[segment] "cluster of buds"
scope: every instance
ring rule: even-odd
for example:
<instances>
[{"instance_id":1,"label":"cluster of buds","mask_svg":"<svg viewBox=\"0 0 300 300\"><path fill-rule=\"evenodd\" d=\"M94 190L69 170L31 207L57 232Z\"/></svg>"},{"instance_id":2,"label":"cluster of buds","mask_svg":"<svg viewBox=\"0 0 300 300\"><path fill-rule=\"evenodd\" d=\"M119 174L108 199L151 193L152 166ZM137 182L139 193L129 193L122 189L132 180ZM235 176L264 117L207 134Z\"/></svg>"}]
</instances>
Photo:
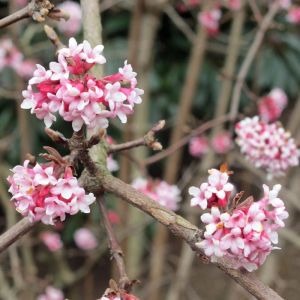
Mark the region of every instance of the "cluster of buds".
<instances>
[{"instance_id":1,"label":"cluster of buds","mask_svg":"<svg viewBox=\"0 0 300 300\"><path fill-rule=\"evenodd\" d=\"M211 197L223 200L219 201L214 200L213 204L209 205L210 212L204 213L201 217L202 222L206 224L203 240L196 244L214 262L221 257L230 258L232 263L232 267L236 269L244 268L251 272L263 264L268 254L274 249L279 249L275 246L278 242L278 229L285 226L283 220L287 218L288 214L282 200L277 197L282 186L276 185L270 190L268 186L263 185L264 195L262 199L256 202L250 197L243 202L239 203L242 193L239 194L229 203L230 194L233 187L228 181L228 173L214 169L210 171L210 175L207 183L202 183L203 188L191 187L189 192L193 197L191 201L192 206L198 205L202 208L206 208L206 203ZM220 187L219 195L214 191L213 195L209 188L212 184L212 174L214 178L213 184Z\"/></svg>"},{"instance_id":2,"label":"cluster of buds","mask_svg":"<svg viewBox=\"0 0 300 300\"><path fill-rule=\"evenodd\" d=\"M178 209L178 204L181 200L180 192L179 188L175 185L170 185L165 181L149 179L142 178L138 178L133 181L132 186L136 189L149 197L155 201L156 201L161 205L169 209L174 211Z\"/></svg>"},{"instance_id":3,"label":"cluster of buds","mask_svg":"<svg viewBox=\"0 0 300 300\"><path fill-rule=\"evenodd\" d=\"M103 296L99 299L97 300L138 300L140 299L127 291L118 287L117 283L113 280L111 279L109 283L109 288L107 288Z\"/></svg>"},{"instance_id":4,"label":"cluster of buds","mask_svg":"<svg viewBox=\"0 0 300 300\"><path fill-rule=\"evenodd\" d=\"M232 141L230 133L226 131L224 131L217 133L211 140L211 146L213 151L218 154L223 154L229 151L232 147ZM207 137L205 136L196 136L190 140L189 147L189 154L195 157L201 157L201 156L209 151L209 141Z\"/></svg>"},{"instance_id":5,"label":"cluster of buds","mask_svg":"<svg viewBox=\"0 0 300 300\"><path fill-rule=\"evenodd\" d=\"M12 40L8 38L2 38L0 41L0 71L1 71L5 68L10 68L14 70L19 76L27 78L31 75L35 67L35 63L31 60L27 59L24 59L24 56L14 44Z\"/></svg>"},{"instance_id":6,"label":"cluster of buds","mask_svg":"<svg viewBox=\"0 0 300 300\"><path fill-rule=\"evenodd\" d=\"M98 242L95 236L90 229L82 227L82 228L77 229L74 233L74 241L77 247L82 250L91 250L95 249L98 245ZM55 252L61 249L62 249L63 245L60 234L55 232L49 231L44 231L40 234L40 238L50 252Z\"/></svg>"},{"instance_id":7,"label":"cluster of buds","mask_svg":"<svg viewBox=\"0 0 300 300\"><path fill-rule=\"evenodd\" d=\"M84 189L80 187L76 177L74 177L70 167L63 166L53 162L46 164L37 164L33 167L29 166L29 162L27 159L22 167L20 164L12 169L13 174L7 178L10 185L9 191L13 196L11 199L15 206L17 211L24 216L28 216L31 222L40 221L46 224L54 225L57 220L64 221L67 214L73 215L79 212L87 213L91 212L89 207L95 200L95 196L90 192L87 196Z\"/></svg>"},{"instance_id":8,"label":"cluster of buds","mask_svg":"<svg viewBox=\"0 0 300 300\"><path fill-rule=\"evenodd\" d=\"M279 119L288 102L288 100L287 96L283 90L279 88L275 88L267 95L261 98L258 104L258 106L259 114L262 120L266 122L271 122L275 121Z\"/></svg>"},{"instance_id":9,"label":"cluster of buds","mask_svg":"<svg viewBox=\"0 0 300 300\"><path fill-rule=\"evenodd\" d=\"M57 26L60 32L61 32L68 36L73 36L78 33L81 29L82 21L81 23L82 18L82 14L80 4L74 1L65 1L56 7L64 12L67 12L69 16L69 20L61 20L59 21Z\"/></svg>"},{"instance_id":10,"label":"cluster of buds","mask_svg":"<svg viewBox=\"0 0 300 300\"><path fill-rule=\"evenodd\" d=\"M296 166L299 164L299 157L300 153L293 138L291 138L290 133L286 132L280 123L273 123L269 124L259 119L260 117L256 116L252 118L246 118L235 125L235 129L237 136L236 142L240 147L241 151L246 157L250 161L258 168L260 167L266 170L270 178L274 176L281 176L285 174L289 167Z\"/></svg>"},{"instance_id":11,"label":"cluster of buds","mask_svg":"<svg viewBox=\"0 0 300 300\"><path fill-rule=\"evenodd\" d=\"M24 99L20 107L26 109L30 109L32 114L35 114L37 118L44 119L46 127L50 127L56 119L54 113L58 113L66 121L72 122L73 131L79 131L84 124L89 128L93 128L96 126L104 128L108 127L108 118L112 118L119 117L122 123L127 123L127 115L132 113L135 104L141 103L141 96L144 91L136 87L137 83L136 74L132 69L131 65L126 62L123 68L119 68L119 72L98 80L87 72L96 64L103 64L107 61L102 54L103 46L99 45L94 48L86 41L78 45L74 38L69 39L69 47L58 50L58 62L50 62L48 71L42 66L38 64L33 77L29 81L28 89L23 92Z\"/></svg>"}]
</instances>

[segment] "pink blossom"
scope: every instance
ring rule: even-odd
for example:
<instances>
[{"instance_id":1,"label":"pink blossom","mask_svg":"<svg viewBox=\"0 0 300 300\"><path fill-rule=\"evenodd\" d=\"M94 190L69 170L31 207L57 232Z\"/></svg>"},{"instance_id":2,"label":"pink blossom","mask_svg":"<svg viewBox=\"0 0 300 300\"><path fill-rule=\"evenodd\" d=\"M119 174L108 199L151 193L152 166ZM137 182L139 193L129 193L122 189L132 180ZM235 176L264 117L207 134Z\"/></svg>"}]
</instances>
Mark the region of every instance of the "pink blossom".
<instances>
[{"instance_id":1,"label":"pink blossom","mask_svg":"<svg viewBox=\"0 0 300 300\"><path fill-rule=\"evenodd\" d=\"M143 91L137 87L136 73L133 71L131 66L125 61L124 68L119 68L119 72L100 79L97 79L87 73L95 64L104 64L106 60L102 53L104 47L100 44L93 48L85 41L79 45L74 38L70 38L68 47L58 50L58 62L50 62L48 70L38 64L26 90L23 93L24 100L20 106L25 109L30 109L31 113L36 115L37 118L44 120L46 126L49 127L56 121L56 115L59 114L65 121L72 122L73 131L79 131L84 124L89 128L93 128L96 126L104 128L108 127L108 118L114 118L118 117L122 123L127 123L127 115L131 114L135 105L141 103Z\"/></svg>"},{"instance_id":2,"label":"pink blossom","mask_svg":"<svg viewBox=\"0 0 300 300\"><path fill-rule=\"evenodd\" d=\"M237 269L244 268L251 272L263 264L268 254L274 249L279 249L275 246L278 242L278 237L277 230L285 225L283 221L288 215L283 202L278 196L281 186L276 184L271 190L268 186L264 185L264 196L257 202L252 202L242 203L233 207L229 211L221 212L219 208L215 206L211 207L211 211L202 215L201 219L205 225L204 239L200 242L196 243L212 261L216 261L220 257L226 257L231 259L232 267Z\"/></svg>"},{"instance_id":3,"label":"pink blossom","mask_svg":"<svg viewBox=\"0 0 300 300\"><path fill-rule=\"evenodd\" d=\"M48 286L45 290L45 294L39 295L37 298L37 300L64 300L65 298L62 291L51 286Z\"/></svg>"},{"instance_id":4,"label":"pink blossom","mask_svg":"<svg viewBox=\"0 0 300 300\"><path fill-rule=\"evenodd\" d=\"M95 201L95 197L91 192L86 196L84 189L79 186L77 179L73 176L71 168L68 167L64 169L60 166L54 163L44 164L36 164L33 168L29 166L28 159L23 166L17 166L12 169L13 174L7 178L10 185L9 191L13 196L11 200L14 203L16 210L24 216L28 216L31 222L40 221L46 224L54 225L57 220L64 221L67 214L75 214L79 212L88 213L90 212L89 206Z\"/></svg>"},{"instance_id":5,"label":"pink blossom","mask_svg":"<svg viewBox=\"0 0 300 300\"><path fill-rule=\"evenodd\" d=\"M289 167L295 166L299 165L299 150L298 150L294 140L289 133L285 131L279 123L273 123L269 124L260 120L258 116L251 118L246 118L238 123L236 125L235 130L237 134L236 142L240 147L241 152L245 155L248 160L253 163L256 167L260 167L266 170L270 177L275 176L281 176L285 174Z\"/></svg>"},{"instance_id":6,"label":"pink blossom","mask_svg":"<svg viewBox=\"0 0 300 300\"><path fill-rule=\"evenodd\" d=\"M46 246L51 252L54 252L62 248L63 246L63 244L59 234L49 231L45 231L40 234L40 237L43 242Z\"/></svg>"},{"instance_id":7,"label":"pink blossom","mask_svg":"<svg viewBox=\"0 0 300 300\"><path fill-rule=\"evenodd\" d=\"M300 7L298 6L291 6L293 7L289 8L288 13L286 19L287 17L287 21L293 24L299 24L300 22Z\"/></svg>"},{"instance_id":8,"label":"pink blossom","mask_svg":"<svg viewBox=\"0 0 300 300\"><path fill-rule=\"evenodd\" d=\"M199 21L206 30L210 36L214 36L218 34L219 32L219 23L221 16L221 10L217 8L214 9L200 12L198 16L198 19Z\"/></svg>"},{"instance_id":9,"label":"pink blossom","mask_svg":"<svg viewBox=\"0 0 300 300\"><path fill-rule=\"evenodd\" d=\"M81 29L81 23L82 15L80 6L77 2L73 1L65 1L56 7L67 13L71 17L67 20L60 20L58 23L58 28L60 31L68 36L73 36L78 33Z\"/></svg>"},{"instance_id":10,"label":"pink blossom","mask_svg":"<svg viewBox=\"0 0 300 300\"><path fill-rule=\"evenodd\" d=\"M176 185L169 185L167 182L158 180L138 178L133 181L132 186L155 201L157 201L161 205L166 207L171 210L178 210L178 204L181 200L180 191Z\"/></svg>"},{"instance_id":11,"label":"pink blossom","mask_svg":"<svg viewBox=\"0 0 300 300\"><path fill-rule=\"evenodd\" d=\"M266 96L261 99L258 104L259 114L262 120L266 122L271 122L275 121L281 116L282 112L287 105L288 101L287 97L284 91L279 88L275 88Z\"/></svg>"},{"instance_id":12,"label":"pink blossom","mask_svg":"<svg viewBox=\"0 0 300 300\"><path fill-rule=\"evenodd\" d=\"M83 250L91 250L95 249L98 245L98 242L96 238L92 232L87 228L81 228L77 230L76 230L74 234L74 240L78 248L82 249Z\"/></svg>"},{"instance_id":13,"label":"pink blossom","mask_svg":"<svg viewBox=\"0 0 300 300\"><path fill-rule=\"evenodd\" d=\"M194 137L190 140L189 147L189 154L195 157L199 157L208 152L209 148L209 146L207 138L203 136L197 136L199 137Z\"/></svg>"},{"instance_id":14,"label":"pink blossom","mask_svg":"<svg viewBox=\"0 0 300 300\"><path fill-rule=\"evenodd\" d=\"M229 132L220 132L214 136L211 142L213 150L217 153L219 154L223 154L229 151L233 146L231 136Z\"/></svg>"}]
</instances>

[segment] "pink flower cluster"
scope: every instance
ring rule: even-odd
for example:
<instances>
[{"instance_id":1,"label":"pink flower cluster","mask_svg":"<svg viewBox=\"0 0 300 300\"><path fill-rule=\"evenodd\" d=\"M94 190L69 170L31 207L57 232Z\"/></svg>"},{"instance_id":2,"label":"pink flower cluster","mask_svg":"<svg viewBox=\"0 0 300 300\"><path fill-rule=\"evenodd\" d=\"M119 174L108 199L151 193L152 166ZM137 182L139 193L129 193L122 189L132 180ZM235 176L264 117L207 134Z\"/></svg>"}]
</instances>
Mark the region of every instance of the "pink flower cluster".
<instances>
[{"instance_id":1,"label":"pink flower cluster","mask_svg":"<svg viewBox=\"0 0 300 300\"><path fill-rule=\"evenodd\" d=\"M45 244L49 251L54 252L59 250L63 247L63 243L59 234L54 232L49 231L45 231L40 234L40 238L44 244Z\"/></svg>"},{"instance_id":2,"label":"pink flower cluster","mask_svg":"<svg viewBox=\"0 0 300 300\"><path fill-rule=\"evenodd\" d=\"M44 164L37 164L33 167L29 166L29 162L27 159L22 166L18 165L12 169L13 174L7 178L10 185L9 192L13 195L12 199L17 211L24 216L28 216L31 222L40 221L46 224L54 225L56 220L64 221L67 214L73 215L79 212L87 213L91 212L89 207L95 200L95 196L90 192L87 196L84 189L80 187L78 181L73 175L71 167L62 167L54 163Z\"/></svg>"},{"instance_id":3,"label":"pink flower cluster","mask_svg":"<svg viewBox=\"0 0 300 300\"><path fill-rule=\"evenodd\" d=\"M214 206L225 207L227 206L229 198L234 188L232 184L228 182L230 176L226 172L222 172L216 169L210 169L209 172L208 182L202 183L199 188L193 186L189 188L189 194L193 196L191 200L191 206L199 206L203 209L210 208Z\"/></svg>"},{"instance_id":4,"label":"pink flower cluster","mask_svg":"<svg viewBox=\"0 0 300 300\"><path fill-rule=\"evenodd\" d=\"M104 128L108 127L108 122L107 118L112 118L119 117L122 123L127 123L127 115L132 113L135 104L141 103L141 96L144 91L136 87L137 83L136 74L132 69L131 65L125 61L124 67L119 69L118 73L98 79L87 73L95 64L103 64L107 61L102 54L103 46L99 45L94 48L86 41L78 45L74 38L69 39L69 47L58 50L58 62L50 62L48 71L42 66L38 64L33 76L29 81L28 89L23 92L24 99L20 107L26 109L30 109L32 114L35 114L37 118L44 120L46 126L49 128L56 119L55 113L58 113L66 121L72 122L73 131L79 131L84 124L89 128L93 128L97 126Z\"/></svg>"},{"instance_id":5,"label":"pink flower cluster","mask_svg":"<svg viewBox=\"0 0 300 300\"><path fill-rule=\"evenodd\" d=\"M45 294L39 295L37 298L37 300L63 300L65 299L64 295L62 291L51 286L48 286L45 290Z\"/></svg>"},{"instance_id":6,"label":"pink flower cluster","mask_svg":"<svg viewBox=\"0 0 300 300\"><path fill-rule=\"evenodd\" d=\"M178 209L178 204L181 200L180 191L176 185L169 185L167 182L159 180L147 179L142 178L138 178L133 181L132 186L136 189L149 197L155 201L157 201L160 205L164 206L169 209L174 211Z\"/></svg>"},{"instance_id":7,"label":"pink flower cluster","mask_svg":"<svg viewBox=\"0 0 300 300\"><path fill-rule=\"evenodd\" d=\"M66 21L61 19L58 23L58 27L59 31L60 31L68 36L73 36L78 33L81 29L81 22L82 16L80 4L74 1L64 1L64 2L58 5L57 8L58 8L65 12L69 14L70 18Z\"/></svg>"},{"instance_id":8,"label":"pink flower cluster","mask_svg":"<svg viewBox=\"0 0 300 300\"><path fill-rule=\"evenodd\" d=\"M74 234L74 240L77 247L83 250L91 250L95 249L98 245L98 242L94 234L87 228L81 228L77 230L76 230Z\"/></svg>"},{"instance_id":9,"label":"pink flower cluster","mask_svg":"<svg viewBox=\"0 0 300 300\"><path fill-rule=\"evenodd\" d=\"M201 11L198 16L198 21L200 22L207 32L209 36L216 36L219 32L219 22L221 18L221 11L219 8L215 8L211 10L209 10Z\"/></svg>"},{"instance_id":10,"label":"pink flower cluster","mask_svg":"<svg viewBox=\"0 0 300 300\"><path fill-rule=\"evenodd\" d=\"M223 131L218 133L212 138L211 142L211 146L214 152L218 154L223 154L229 151L232 147L232 141L230 133L226 131ZM189 152L191 156L197 157L201 157L201 156L209 151L209 142L207 137L203 136L196 136L191 139L189 145Z\"/></svg>"},{"instance_id":11,"label":"pink flower cluster","mask_svg":"<svg viewBox=\"0 0 300 300\"><path fill-rule=\"evenodd\" d=\"M275 121L280 118L282 112L285 108L287 106L288 100L287 96L283 90L279 88L274 88L269 94L264 97L259 101L258 106L259 114L262 120L266 122L271 122Z\"/></svg>"},{"instance_id":12,"label":"pink flower cluster","mask_svg":"<svg viewBox=\"0 0 300 300\"><path fill-rule=\"evenodd\" d=\"M19 76L27 78L31 75L35 67L35 63L32 60L26 59L25 60L23 55L19 50L13 43L11 39L7 38L2 38L0 41L0 71L1 71L5 68L12 68Z\"/></svg>"},{"instance_id":13,"label":"pink flower cluster","mask_svg":"<svg viewBox=\"0 0 300 300\"><path fill-rule=\"evenodd\" d=\"M292 6L288 11L287 17L286 17L288 22L292 23L293 24L300 24L300 6Z\"/></svg>"},{"instance_id":14,"label":"pink flower cluster","mask_svg":"<svg viewBox=\"0 0 300 300\"><path fill-rule=\"evenodd\" d=\"M282 186L276 185L270 190L268 186L264 185L264 197L255 203L251 198L239 204L233 200L231 204L232 208L226 211L222 202L214 201L214 205L210 206L210 212L204 213L201 217L202 222L206 224L203 240L195 245L202 248L205 254L210 257L211 261L215 261L221 257L231 258L232 267L237 269L242 267L251 272L263 264L268 254L274 249L279 249L273 245L278 243L278 237L277 230L285 225L283 221L288 215L282 200L277 197ZM192 206L198 205L205 210L209 198L212 194L209 189L212 180L210 175L207 183L202 183L202 188L191 187L189 191L193 197L191 201ZM234 187L228 182L228 175L217 170L211 170L215 178L214 184L218 184L221 188L220 192L224 198L227 206L231 191ZM231 188L225 188L226 183Z\"/></svg>"},{"instance_id":15,"label":"pink flower cluster","mask_svg":"<svg viewBox=\"0 0 300 300\"><path fill-rule=\"evenodd\" d=\"M252 118L246 118L235 125L235 129L237 136L236 142L240 147L241 151L246 157L250 161L258 168L260 167L266 170L270 177L277 176L281 176L285 174L289 167L295 166L299 165L299 157L300 153L293 138L291 138L290 133L286 132L282 126L278 123L273 123L269 124L259 119L260 117L256 116Z\"/></svg>"}]
</instances>

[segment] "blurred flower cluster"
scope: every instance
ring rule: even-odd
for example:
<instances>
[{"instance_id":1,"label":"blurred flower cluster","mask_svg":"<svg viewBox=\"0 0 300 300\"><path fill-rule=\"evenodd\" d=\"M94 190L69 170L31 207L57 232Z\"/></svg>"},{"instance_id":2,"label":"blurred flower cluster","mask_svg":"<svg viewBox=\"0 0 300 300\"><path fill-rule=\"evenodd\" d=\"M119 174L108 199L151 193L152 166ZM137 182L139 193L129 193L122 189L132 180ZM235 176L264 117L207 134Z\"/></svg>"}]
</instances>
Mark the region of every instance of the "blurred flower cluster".
<instances>
[{"instance_id":1,"label":"blurred flower cluster","mask_svg":"<svg viewBox=\"0 0 300 300\"><path fill-rule=\"evenodd\" d=\"M29 78L34 70L35 66L35 62L32 60L28 59L24 59L24 56L20 50L16 47L11 39L7 37L4 37L0 39L0 71L4 70L6 68L10 68L14 70L18 75L24 78Z\"/></svg>"},{"instance_id":2,"label":"blurred flower cluster","mask_svg":"<svg viewBox=\"0 0 300 300\"><path fill-rule=\"evenodd\" d=\"M164 206L169 209L174 211L178 209L178 204L181 200L180 192L179 188L175 185L170 185L165 181L141 178L138 178L133 181L132 186L136 189L149 197L155 201L157 201L160 205Z\"/></svg>"}]
</instances>

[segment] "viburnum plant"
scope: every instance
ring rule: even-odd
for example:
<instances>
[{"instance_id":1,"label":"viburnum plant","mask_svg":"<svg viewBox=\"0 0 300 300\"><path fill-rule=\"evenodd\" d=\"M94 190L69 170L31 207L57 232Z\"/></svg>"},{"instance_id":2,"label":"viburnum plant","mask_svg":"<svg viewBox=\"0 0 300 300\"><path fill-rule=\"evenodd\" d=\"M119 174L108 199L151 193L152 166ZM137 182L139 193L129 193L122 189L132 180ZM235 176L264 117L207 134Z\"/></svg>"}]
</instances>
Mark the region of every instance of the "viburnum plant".
<instances>
[{"instance_id":1,"label":"viburnum plant","mask_svg":"<svg viewBox=\"0 0 300 300\"><path fill-rule=\"evenodd\" d=\"M192 197L191 206L209 210L200 216L206 230L200 229L175 213L179 208L181 193L179 188L160 179L138 178L130 186L109 173L117 168L117 164L112 158L112 154L138 146L147 146L154 150L161 150L162 146L155 138L155 134L164 127L164 122L160 122L148 131L144 137L117 145L107 136L104 129L109 127L109 119L119 118L122 123L127 123L127 116L133 113L136 105L141 103L144 91L137 86L137 74L127 62L116 73L99 78L90 73L95 66L106 64L106 59L102 53L104 49L103 45L92 46L87 40L79 44L75 38L70 38L67 46L59 47L56 61L50 62L49 69L37 64L23 96L22 108L27 109L46 124L46 132L52 140L69 148L70 153L64 157L52 147L43 147L48 153L42 154L44 162L38 162L31 156L22 164L11 169L12 174L8 177L9 191L12 195L11 201L19 213L25 217L21 223L0 238L0 250L5 249L38 222L53 225L64 221L68 215L74 215L80 212L90 214L92 204L97 200L102 219L109 242L111 253L116 262L120 278L118 285L112 281L100 300L138 300L131 292L132 285L137 281L129 279L126 273L122 250L118 242L103 198L105 192L113 194L142 210L167 227L171 232L180 237L198 254L215 262L224 270L234 278L239 277L242 285L255 295L268 300L274 292L246 273L238 270L244 268L248 271L253 271L263 264L267 256L273 249L277 249L278 237L277 231L284 226L284 221L288 216L284 203L278 196L281 186L275 184L273 188L263 185L264 195L256 202L251 196L242 202L243 191L234 195L234 186L229 181L231 173L224 167L209 170L209 179L198 187L193 186L188 189ZM282 99L278 100L278 94L270 93L279 107L267 116L265 107L271 102L261 99L260 110L265 117L263 121L257 117L244 119L236 124L237 142L248 159L257 167L264 167L269 174L276 176L284 174L288 168L299 164L299 151L294 141L278 123L268 123L279 117L286 103ZM199 20L208 32L214 35L218 33L222 5L233 10L240 9L240 1L227 1L223 0L212 11L200 13ZM77 247L89 252L98 248L98 240L89 229L84 227L74 232L74 240ZM59 235L50 231L46 231L39 236L47 248L52 252L61 251L64 246ZM231 136L223 131L221 136L215 136L211 143L216 153L223 154L231 148ZM73 134L71 138L66 138L60 133L48 128L57 120L57 116L72 124ZM190 143L192 151L198 155L208 152L208 141L199 136ZM64 298L62 292L49 285L39 299L48 299L53 295L58 299ZM41 8L42 18L53 10L53 6L49 1L45 1L49 9ZM89 150L96 145L100 146L97 150L100 158L96 160ZM84 130L95 129L96 133L87 138ZM288 1L282 1L281 8L287 9L290 5ZM45 2L40 0L30 2L34 4ZM32 11L24 17L33 16ZM223 262L218 258L227 258ZM61 45L55 40L54 45Z\"/></svg>"}]
</instances>

